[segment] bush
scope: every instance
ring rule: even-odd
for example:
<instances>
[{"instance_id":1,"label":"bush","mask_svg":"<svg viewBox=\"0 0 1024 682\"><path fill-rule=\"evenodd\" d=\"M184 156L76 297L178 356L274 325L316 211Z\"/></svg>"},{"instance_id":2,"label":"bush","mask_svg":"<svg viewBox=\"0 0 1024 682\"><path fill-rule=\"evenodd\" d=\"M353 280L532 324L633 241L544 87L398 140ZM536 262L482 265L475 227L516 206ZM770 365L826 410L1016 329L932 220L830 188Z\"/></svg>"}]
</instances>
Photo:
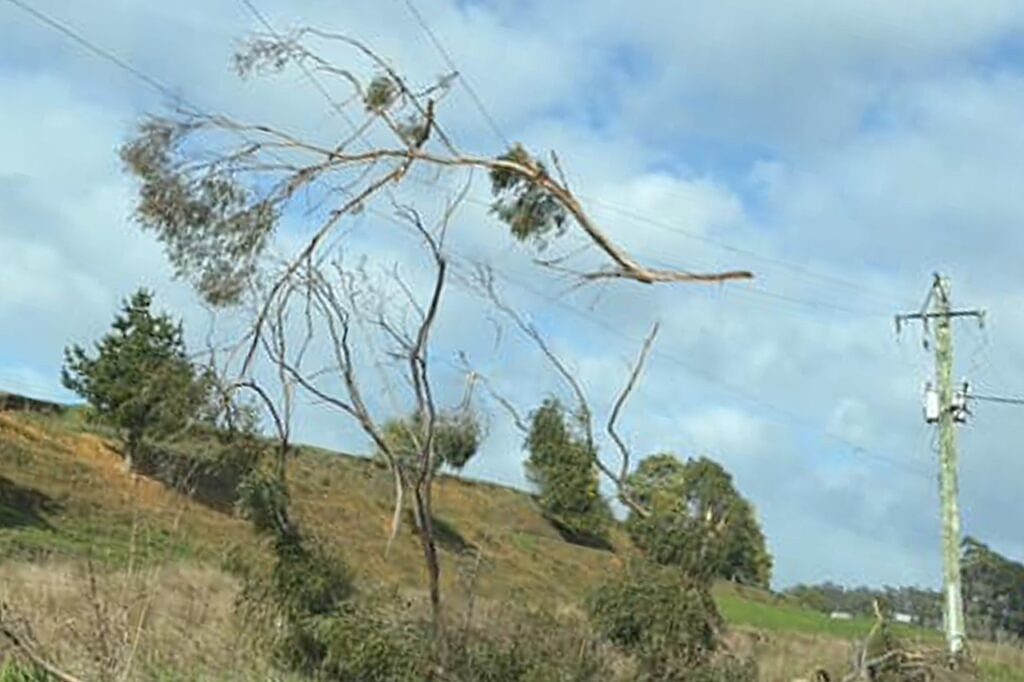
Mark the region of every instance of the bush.
<instances>
[{"instance_id":1,"label":"bush","mask_svg":"<svg viewBox=\"0 0 1024 682\"><path fill-rule=\"evenodd\" d=\"M308 630L324 647L324 655L317 672L326 679L374 682L416 682L436 678L435 651L428 624L413 619L397 607L399 602L394 595L380 594L349 603L328 617L313 619L306 623Z\"/></svg>"},{"instance_id":2,"label":"bush","mask_svg":"<svg viewBox=\"0 0 1024 682\"><path fill-rule=\"evenodd\" d=\"M261 458L263 445L250 438L225 434L204 433L194 435L186 440L170 443L147 443L139 446L133 465L136 471L163 483L218 511L231 512L238 504L242 486Z\"/></svg>"},{"instance_id":3,"label":"bush","mask_svg":"<svg viewBox=\"0 0 1024 682\"><path fill-rule=\"evenodd\" d=\"M275 539L275 558L269 567L238 560L230 569L243 580L237 603L237 613L252 644L270 654L271 658L287 669L308 674L319 672L330 655L330 642L325 640L325 623L346 613L347 601L356 594L348 568L341 558L315 544L297 537Z\"/></svg>"},{"instance_id":4,"label":"bush","mask_svg":"<svg viewBox=\"0 0 1024 682\"><path fill-rule=\"evenodd\" d=\"M719 633L723 623L707 584L687 577L678 568L661 566L647 561L637 560L630 564L624 573L601 586L589 596L586 606L593 627L600 635L635 659L645 680L663 682L678 680L735 681L756 680L756 671L750 662L739 661L722 655Z\"/></svg>"},{"instance_id":5,"label":"bush","mask_svg":"<svg viewBox=\"0 0 1024 682\"><path fill-rule=\"evenodd\" d=\"M505 613L493 627L453 634L448 663L449 677L453 682L573 682L606 681L614 679L611 660L594 640L584 623L564 618L557 618L545 611L516 609Z\"/></svg>"}]
</instances>

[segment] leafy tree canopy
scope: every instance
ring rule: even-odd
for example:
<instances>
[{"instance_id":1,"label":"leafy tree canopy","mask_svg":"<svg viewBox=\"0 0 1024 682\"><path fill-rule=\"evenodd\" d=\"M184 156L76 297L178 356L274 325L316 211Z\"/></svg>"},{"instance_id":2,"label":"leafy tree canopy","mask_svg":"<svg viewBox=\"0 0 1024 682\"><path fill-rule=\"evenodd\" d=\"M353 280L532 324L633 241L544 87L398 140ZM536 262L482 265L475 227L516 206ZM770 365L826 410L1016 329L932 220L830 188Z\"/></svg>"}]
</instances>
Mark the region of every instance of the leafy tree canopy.
<instances>
[{"instance_id":1,"label":"leafy tree canopy","mask_svg":"<svg viewBox=\"0 0 1024 682\"><path fill-rule=\"evenodd\" d=\"M752 507L736 490L731 477L723 467L707 458L690 459L684 463L671 454L660 454L645 459L627 481L627 486L633 498L651 513L645 516L632 511L627 520L627 529L635 544L654 562L682 566L687 573L713 578L722 578L765 587L770 581L772 560L767 550L764 536Z\"/></svg>"},{"instance_id":2,"label":"leafy tree canopy","mask_svg":"<svg viewBox=\"0 0 1024 682\"><path fill-rule=\"evenodd\" d=\"M968 537L963 540L963 573L965 600L968 612L968 620L986 636L993 639L1007 635L1017 638L1024 637L1024 565L1003 556L975 538Z\"/></svg>"}]
</instances>

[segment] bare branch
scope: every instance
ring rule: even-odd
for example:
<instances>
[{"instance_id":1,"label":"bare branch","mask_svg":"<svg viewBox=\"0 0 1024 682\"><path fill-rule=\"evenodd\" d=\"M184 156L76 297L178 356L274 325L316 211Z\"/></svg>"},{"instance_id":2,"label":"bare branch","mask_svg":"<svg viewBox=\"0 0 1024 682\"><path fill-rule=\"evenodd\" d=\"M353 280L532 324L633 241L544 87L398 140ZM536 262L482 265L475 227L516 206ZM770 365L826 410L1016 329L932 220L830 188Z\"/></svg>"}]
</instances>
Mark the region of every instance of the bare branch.
<instances>
[{"instance_id":1,"label":"bare branch","mask_svg":"<svg viewBox=\"0 0 1024 682\"><path fill-rule=\"evenodd\" d=\"M648 356L659 329L659 324L655 323L646 337L640 353L633 367L626 385L615 402L607 423L607 431L617 446L621 456L620 472L618 477L618 481L625 481L629 471L630 451L614 427L625 403L635 386Z\"/></svg>"},{"instance_id":2,"label":"bare branch","mask_svg":"<svg viewBox=\"0 0 1024 682\"><path fill-rule=\"evenodd\" d=\"M596 441L593 431L593 414L585 392L576 376L551 348L546 340L536 327L524 320L519 313L501 300L495 288L492 274L487 268L478 268L476 274L476 284L491 301L495 307L509 317L513 322L542 352L574 394L588 449L593 453L594 463L598 470L615 485L618 498L628 507L642 516L649 516L650 511L630 496L626 482L625 473L613 471L601 458L597 453ZM634 370L637 377L659 326L655 325L654 329L648 337ZM636 380L633 377L617 403L619 411ZM625 450L625 468L620 471L628 471L628 450ZM610 424L614 427L614 419Z\"/></svg>"},{"instance_id":3,"label":"bare branch","mask_svg":"<svg viewBox=\"0 0 1024 682\"><path fill-rule=\"evenodd\" d=\"M79 678L74 676L62 670L42 657L30 642L7 623L4 617L10 609L6 604L0 603L0 632L12 645L15 649L35 665L53 677L62 682L84 682Z\"/></svg>"}]
</instances>

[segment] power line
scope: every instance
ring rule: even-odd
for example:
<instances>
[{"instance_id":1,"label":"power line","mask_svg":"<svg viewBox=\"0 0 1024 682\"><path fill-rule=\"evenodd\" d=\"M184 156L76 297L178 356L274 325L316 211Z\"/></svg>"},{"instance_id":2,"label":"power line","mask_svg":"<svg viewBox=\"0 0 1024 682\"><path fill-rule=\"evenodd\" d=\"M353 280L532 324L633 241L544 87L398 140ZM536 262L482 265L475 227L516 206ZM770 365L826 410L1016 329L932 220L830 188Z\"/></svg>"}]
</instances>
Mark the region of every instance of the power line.
<instances>
[{"instance_id":1,"label":"power line","mask_svg":"<svg viewBox=\"0 0 1024 682\"><path fill-rule=\"evenodd\" d=\"M984 395L970 393L966 396L970 399L997 403L1017 405L1024 405L1024 398L998 396Z\"/></svg>"},{"instance_id":2,"label":"power line","mask_svg":"<svg viewBox=\"0 0 1024 682\"><path fill-rule=\"evenodd\" d=\"M726 251L739 254L792 271L817 280L855 289L864 293L864 283L851 281L831 275L817 272L803 265L759 253L699 234L675 224L640 214L627 208L580 194L580 198L584 201L612 212L685 237L711 245ZM412 0L403 0L403 2L449 68L458 75L460 81L472 99L477 109L495 135L506 147L510 145L510 141L471 84L463 70L459 69L451 53L430 26ZM891 301L886 297L877 299L889 305Z\"/></svg>"},{"instance_id":3,"label":"power line","mask_svg":"<svg viewBox=\"0 0 1024 682\"><path fill-rule=\"evenodd\" d=\"M63 22L46 14L41 11L26 4L20 0L6 0L11 4L29 14L39 21L69 38L80 46L97 56L113 64L122 70L144 83L151 88L170 98L184 102L192 106L184 97L159 81L136 68L112 52L97 45Z\"/></svg>"},{"instance_id":4,"label":"power line","mask_svg":"<svg viewBox=\"0 0 1024 682\"><path fill-rule=\"evenodd\" d=\"M816 280L858 290L865 294L864 282L856 282L828 274L820 273L810 269L803 265L771 256L764 255L755 251L712 238L687 229L675 223L641 214L635 211L600 200L585 197L581 195L581 199L606 210L667 232L678 234L690 239L707 244L728 252L739 254L752 259L780 267ZM875 297L880 301L891 302L889 298Z\"/></svg>"},{"instance_id":5,"label":"power line","mask_svg":"<svg viewBox=\"0 0 1024 682\"><path fill-rule=\"evenodd\" d=\"M64 23L25 4L20 0L6 0L51 28L65 35L94 54L113 64L160 93L188 104L199 110L184 97L122 59L112 52L97 45ZM770 411L783 415L797 423L810 424L809 420L776 405L766 402L711 374L676 357L656 350L655 355L663 357L690 373L748 400ZM511 283L572 312L611 333L632 343L640 342L611 325L546 294L523 282L502 273L502 277ZM820 432L826 437L847 445L856 451L895 464L899 461L875 455L869 450L845 438L826 432ZM266 18L250 0L240 0L274 35L279 35ZM322 92L334 106L339 106L324 88ZM634 219L649 221L653 220L634 213ZM319 81L307 68L307 74L314 83ZM350 126L355 124L349 119Z\"/></svg>"},{"instance_id":6,"label":"power line","mask_svg":"<svg viewBox=\"0 0 1024 682\"><path fill-rule=\"evenodd\" d=\"M908 466L901 460L883 455L861 445L842 436L823 430L810 419L778 405L767 401L701 368L665 351L655 349L650 353L667 361L689 373L721 388L726 392L741 398L781 417L773 419L777 422L790 425L799 425L817 432L827 439L840 443L863 455L907 470L919 475L931 475L918 468ZM569 304L561 299L552 297L529 284L500 271L494 271L503 279L510 284L563 309L614 335L635 345L643 341L620 330L616 327Z\"/></svg>"},{"instance_id":7,"label":"power line","mask_svg":"<svg viewBox=\"0 0 1024 682\"><path fill-rule=\"evenodd\" d=\"M798 297L769 291L763 288L753 287L737 287L730 290L732 295L755 297L759 296L819 309L825 308L847 313L876 317L889 317L888 308L867 309L841 305L826 301ZM639 250L631 249L632 253L655 265L669 269L682 270L693 270L698 268L691 265L683 266L677 263L672 263ZM449 194L453 193L453 189L436 181L423 180L410 175L408 179L427 188L437 192ZM489 208L491 203L473 195L469 195L464 198L468 203ZM643 216L638 216L639 219L644 220Z\"/></svg>"},{"instance_id":8,"label":"power line","mask_svg":"<svg viewBox=\"0 0 1024 682\"><path fill-rule=\"evenodd\" d=\"M411 0L402 0L416 21L426 34L451 71L456 73L460 82L473 101L476 107L495 135L505 147L510 147L511 143L509 139L502 131L496 120L490 113L466 75L459 69L452 56Z\"/></svg>"},{"instance_id":9,"label":"power line","mask_svg":"<svg viewBox=\"0 0 1024 682\"><path fill-rule=\"evenodd\" d=\"M737 287L730 290L732 295L746 296L760 296L819 309L829 309L858 315L882 317L890 317L889 313L880 309L871 310L842 305L826 301L798 297L769 291L763 288L755 287ZM638 255L643 257L650 262L661 267L673 269L680 269L680 265L640 252L634 251Z\"/></svg>"}]
</instances>

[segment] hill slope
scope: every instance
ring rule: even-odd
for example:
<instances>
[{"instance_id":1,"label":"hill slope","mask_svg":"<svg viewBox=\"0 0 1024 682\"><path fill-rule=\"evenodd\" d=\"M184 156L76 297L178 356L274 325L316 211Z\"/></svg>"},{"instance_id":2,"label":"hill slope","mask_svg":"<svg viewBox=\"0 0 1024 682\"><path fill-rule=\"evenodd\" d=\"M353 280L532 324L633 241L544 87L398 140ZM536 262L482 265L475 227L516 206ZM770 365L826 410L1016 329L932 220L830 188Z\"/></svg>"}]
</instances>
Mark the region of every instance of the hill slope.
<instances>
[{"instance_id":1,"label":"hill slope","mask_svg":"<svg viewBox=\"0 0 1024 682\"><path fill-rule=\"evenodd\" d=\"M61 415L8 411L0 414L0 586L7 592L42 592L41 580L52 587L48 572L25 567L46 566L64 581L86 557L115 569L148 563L174 566L165 586L179 603L184 589L190 600L219 605L218 629L230 620L232 581L218 569L234 546L255 551L257 543L247 523L171 491L158 482L125 473L114 443L85 429L73 412ZM524 492L484 483L441 477L436 491L436 514L442 530L442 559L447 591L454 602L464 593L459 570L481 558L475 593L490 601L512 600L573 608L584 593L623 561L615 552L569 544L539 513L530 496ZM338 545L361 581L418 591L423 584L419 548L408 524L387 558L383 548L391 511L391 483L387 473L364 459L304 448L291 464L295 506L300 522L324 541ZM767 593L721 585L715 591L721 610L738 634L733 637L739 647L757 649L766 679L783 679L806 670L812 662L840 662L848 656L849 640L866 634L870 624L863 621L836 622ZM1016 652L983 647L994 679L1020 679L1013 670L1024 662ZM227 643L218 649L208 642L212 652L193 651L192 658L215 658L232 649ZM618 530L612 539L615 547L628 548L628 541ZM935 639L935 633L904 631L910 636ZM182 571L192 576L183 582Z\"/></svg>"}]
</instances>

